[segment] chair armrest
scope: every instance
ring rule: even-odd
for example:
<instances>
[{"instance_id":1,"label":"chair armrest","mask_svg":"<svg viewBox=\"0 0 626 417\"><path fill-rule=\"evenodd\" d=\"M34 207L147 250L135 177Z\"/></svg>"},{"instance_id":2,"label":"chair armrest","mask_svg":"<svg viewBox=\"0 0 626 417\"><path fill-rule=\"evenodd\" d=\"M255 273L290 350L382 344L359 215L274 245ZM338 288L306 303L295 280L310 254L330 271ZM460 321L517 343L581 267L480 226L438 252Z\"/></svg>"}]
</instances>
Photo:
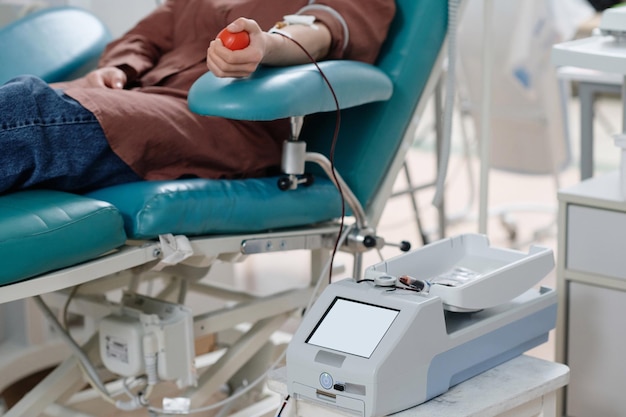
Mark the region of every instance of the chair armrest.
<instances>
[{"instance_id":1,"label":"chair armrest","mask_svg":"<svg viewBox=\"0 0 626 417\"><path fill-rule=\"evenodd\" d=\"M223 117L232 119L264 121L336 110L336 104L329 89L314 64L305 64L296 66L280 67L261 67L249 77L244 79L228 78L219 78L210 73L206 73L195 82L189 92L188 101L190 109L194 112L202 115ZM341 108L348 108L372 102L390 99L393 89L392 82L384 72L372 65L354 61L339 60L319 62L320 67L332 85Z\"/></svg>"}]
</instances>

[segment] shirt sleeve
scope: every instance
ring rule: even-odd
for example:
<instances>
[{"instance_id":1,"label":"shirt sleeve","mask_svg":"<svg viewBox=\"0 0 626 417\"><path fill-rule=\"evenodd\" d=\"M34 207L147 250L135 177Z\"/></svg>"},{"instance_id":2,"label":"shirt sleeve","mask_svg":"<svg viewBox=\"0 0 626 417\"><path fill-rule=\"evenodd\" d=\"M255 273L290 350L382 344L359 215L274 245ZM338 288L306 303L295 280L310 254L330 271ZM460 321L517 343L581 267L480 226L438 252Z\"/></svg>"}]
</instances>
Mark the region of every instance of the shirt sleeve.
<instances>
[{"instance_id":1,"label":"shirt sleeve","mask_svg":"<svg viewBox=\"0 0 626 417\"><path fill-rule=\"evenodd\" d=\"M173 47L173 39L175 4L176 0L167 0L164 4L156 9L121 37L108 44L99 61L99 66L115 66L121 68L132 78L137 78L154 67L162 55ZM129 82L135 81L129 78Z\"/></svg>"},{"instance_id":2,"label":"shirt sleeve","mask_svg":"<svg viewBox=\"0 0 626 417\"><path fill-rule=\"evenodd\" d=\"M332 36L331 48L327 59L350 59L373 63L386 37L391 22L395 13L395 2L391 0L317 0L302 8L297 14L311 15L329 28Z\"/></svg>"}]
</instances>

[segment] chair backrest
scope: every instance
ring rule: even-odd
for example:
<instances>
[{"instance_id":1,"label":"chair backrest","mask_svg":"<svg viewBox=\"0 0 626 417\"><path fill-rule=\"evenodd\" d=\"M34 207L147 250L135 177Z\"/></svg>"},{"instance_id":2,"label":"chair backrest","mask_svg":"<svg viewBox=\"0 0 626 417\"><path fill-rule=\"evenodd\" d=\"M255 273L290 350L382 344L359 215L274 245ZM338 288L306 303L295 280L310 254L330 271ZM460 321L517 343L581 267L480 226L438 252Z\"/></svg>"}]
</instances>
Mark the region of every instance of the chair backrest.
<instances>
[{"instance_id":1,"label":"chair backrest","mask_svg":"<svg viewBox=\"0 0 626 417\"><path fill-rule=\"evenodd\" d=\"M419 104L428 98L428 85L440 72L439 56L446 36L448 7L446 0L396 0L397 11L386 42L376 63L390 78L394 85L393 96L388 100L342 111L341 128L335 155L338 170L362 204L370 221L376 224L381 214L384 202L390 195L393 182L405 156L400 150L414 135L409 130ZM328 154L335 124L335 115L330 112L307 117L302 135L309 150Z\"/></svg>"},{"instance_id":2,"label":"chair backrest","mask_svg":"<svg viewBox=\"0 0 626 417\"><path fill-rule=\"evenodd\" d=\"M103 23L91 13L81 9L70 7L58 7L39 10L0 29L0 85L16 76L26 74L35 75L48 82L64 81L78 77L94 67L105 46L111 39L111 34Z\"/></svg>"}]
</instances>

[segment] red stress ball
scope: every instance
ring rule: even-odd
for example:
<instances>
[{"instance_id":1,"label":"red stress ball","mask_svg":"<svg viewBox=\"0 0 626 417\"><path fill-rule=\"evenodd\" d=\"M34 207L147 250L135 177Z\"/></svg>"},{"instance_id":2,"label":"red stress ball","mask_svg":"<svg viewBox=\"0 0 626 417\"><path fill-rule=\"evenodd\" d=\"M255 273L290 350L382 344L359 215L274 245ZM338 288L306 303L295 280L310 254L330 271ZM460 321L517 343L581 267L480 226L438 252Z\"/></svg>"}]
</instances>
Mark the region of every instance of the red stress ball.
<instances>
[{"instance_id":1,"label":"red stress ball","mask_svg":"<svg viewBox=\"0 0 626 417\"><path fill-rule=\"evenodd\" d=\"M217 36L218 39L220 39L225 47L232 50L240 50L245 48L249 45L250 41L249 37L248 32L244 31L233 33L225 28L221 30Z\"/></svg>"}]
</instances>

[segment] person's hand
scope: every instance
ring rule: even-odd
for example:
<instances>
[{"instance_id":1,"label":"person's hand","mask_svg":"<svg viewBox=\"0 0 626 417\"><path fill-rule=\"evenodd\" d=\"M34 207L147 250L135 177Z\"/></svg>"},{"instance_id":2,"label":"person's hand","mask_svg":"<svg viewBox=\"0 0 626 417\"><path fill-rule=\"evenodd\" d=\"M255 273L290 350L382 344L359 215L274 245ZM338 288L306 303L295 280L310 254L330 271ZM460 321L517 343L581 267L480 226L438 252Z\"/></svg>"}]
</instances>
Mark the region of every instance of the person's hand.
<instances>
[{"instance_id":1,"label":"person's hand","mask_svg":"<svg viewBox=\"0 0 626 417\"><path fill-rule=\"evenodd\" d=\"M90 72L83 78L84 86L87 87L95 87L115 89L123 89L127 81L126 73L117 67L103 67Z\"/></svg>"},{"instance_id":2,"label":"person's hand","mask_svg":"<svg viewBox=\"0 0 626 417\"><path fill-rule=\"evenodd\" d=\"M225 47L220 39L216 39L211 42L207 50L207 57L206 61L208 69L214 74L219 77L236 77L241 78L246 77L253 73L261 62L265 54L266 45L265 34L258 25L256 21L244 18L239 18L227 26L228 31L235 33L245 31L249 33L250 43L246 48L234 51Z\"/></svg>"}]
</instances>

